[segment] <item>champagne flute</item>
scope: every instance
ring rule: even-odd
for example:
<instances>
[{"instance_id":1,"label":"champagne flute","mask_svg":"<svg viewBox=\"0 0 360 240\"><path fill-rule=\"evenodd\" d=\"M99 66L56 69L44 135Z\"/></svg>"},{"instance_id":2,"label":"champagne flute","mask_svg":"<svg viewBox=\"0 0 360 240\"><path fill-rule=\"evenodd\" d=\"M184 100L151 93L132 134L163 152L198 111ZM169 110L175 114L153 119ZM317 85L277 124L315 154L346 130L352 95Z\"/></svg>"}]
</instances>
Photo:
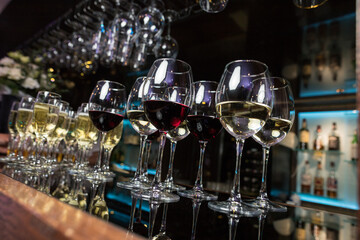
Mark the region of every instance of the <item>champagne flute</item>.
<instances>
[{"instance_id":1,"label":"champagne flute","mask_svg":"<svg viewBox=\"0 0 360 240\"><path fill-rule=\"evenodd\" d=\"M268 69L265 64L254 60L239 60L228 63L226 67L217 90L216 99L216 110L220 117L221 123L228 133L235 137L236 141L236 162L235 173L230 198L226 201L216 202L209 202L208 206L213 210L225 213L231 213L250 216L254 216L258 215L260 211L245 204L241 201L240 183L241 155L245 139L250 137L260 130L264 125L266 121L270 116L272 104L272 98L270 90L270 86L267 80Z\"/></svg>"},{"instance_id":2,"label":"champagne flute","mask_svg":"<svg viewBox=\"0 0 360 240\"><path fill-rule=\"evenodd\" d=\"M102 172L101 164L104 160L103 156L104 156L106 150L105 148L106 136L108 132L117 127L122 121L124 117L126 108L126 95L125 86L117 82L106 80L98 81L89 99L90 107L89 115L91 120L95 126L99 131L99 138L101 141L100 152L97 163L96 163L92 177L93 180L107 181L111 181L115 174L111 172L104 174Z\"/></svg>"},{"instance_id":3,"label":"champagne flute","mask_svg":"<svg viewBox=\"0 0 360 240\"><path fill-rule=\"evenodd\" d=\"M190 132L188 127L187 125L187 121L185 120L176 128L172 130L167 132L166 137L170 140L171 144L170 153L170 157L168 171L166 178L164 181L163 186L166 190L171 191L185 190L186 188L182 186L175 184L173 178L173 166L175 154L176 147L178 141L182 140L188 136Z\"/></svg>"},{"instance_id":4,"label":"champagne flute","mask_svg":"<svg viewBox=\"0 0 360 240\"><path fill-rule=\"evenodd\" d=\"M35 170L41 170L44 159L41 154L44 150L44 144L49 135L53 132L56 126L58 120L59 108L57 105L60 100L61 96L56 93L45 91L40 91L37 95L34 106L34 112L33 116L34 128L36 137L35 148L35 162L32 163L32 168Z\"/></svg>"},{"instance_id":5,"label":"champagne flute","mask_svg":"<svg viewBox=\"0 0 360 240\"><path fill-rule=\"evenodd\" d=\"M171 130L176 128L186 119L193 101L192 73L190 65L180 60L168 58L163 58L155 61L149 71L146 82L143 89L143 93L144 111L146 116L153 125L159 130L161 137L156 168L156 173L152 183L152 189L141 191L133 193L144 199L150 199L155 201L174 202L179 200L179 196L168 192L162 191L161 182L161 169L164 147L166 139L166 133Z\"/></svg>"},{"instance_id":6,"label":"champagne flute","mask_svg":"<svg viewBox=\"0 0 360 240\"><path fill-rule=\"evenodd\" d=\"M146 83L146 77L138 77L135 82L131 89L130 93L128 97L127 106L127 115L132 126L134 130L140 134L140 148L137 166L137 169L134 176L130 181L126 182L118 182L117 185L119 187L128 189L141 188L150 188L150 181L146 178L142 178L143 169L144 153L146 141L149 135L150 135L157 131L155 127L146 117L144 111L144 106L142 101L144 84Z\"/></svg>"},{"instance_id":7,"label":"champagne flute","mask_svg":"<svg viewBox=\"0 0 360 240\"><path fill-rule=\"evenodd\" d=\"M31 124L33 112L34 102L35 104L35 98L29 97L22 97L21 101L20 101L18 110L16 120L15 126L20 138L20 145L18 153L18 164L23 165L25 160L23 154L26 142L26 136L28 126Z\"/></svg>"},{"instance_id":8,"label":"champagne flute","mask_svg":"<svg viewBox=\"0 0 360 240\"><path fill-rule=\"evenodd\" d=\"M209 140L214 139L219 132L222 128L222 125L217 117L215 103L216 90L218 86L218 83L209 81L200 81L194 83L193 86L195 90L194 102L190 113L188 117L188 125L191 133L198 139L200 146L200 156L198 170L196 180L193 189L178 192L179 195L184 197L191 198L206 200L216 200L218 196L205 192L203 189L203 165L205 153L206 146Z\"/></svg>"},{"instance_id":9,"label":"champagne flute","mask_svg":"<svg viewBox=\"0 0 360 240\"><path fill-rule=\"evenodd\" d=\"M252 205L270 212L279 212L286 211L286 207L271 202L268 198L266 184L267 186L267 170L270 148L272 146L282 141L290 130L292 126L295 116L294 98L288 81L282 78L276 77L271 77L269 81L273 98L273 105L270 117L266 122L262 129L253 136L253 139L261 145L263 150L263 163L262 180L259 195L255 201L250 204Z\"/></svg>"},{"instance_id":10,"label":"champagne flute","mask_svg":"<svg viewBox=\"0 0 360 240\"><path fill-rule=\"evenodd\" d=\"M10 136L8 148L8 154L7 158L4 159L4 162L11 162L15 160L16 154L15 149L16 145L16 141L18 134L15 123L16 123L16 119L18 112L19 103L18 101L14 101L12 104L9 115L8 120L8 128Z\"/></svg>"}]
</instances>

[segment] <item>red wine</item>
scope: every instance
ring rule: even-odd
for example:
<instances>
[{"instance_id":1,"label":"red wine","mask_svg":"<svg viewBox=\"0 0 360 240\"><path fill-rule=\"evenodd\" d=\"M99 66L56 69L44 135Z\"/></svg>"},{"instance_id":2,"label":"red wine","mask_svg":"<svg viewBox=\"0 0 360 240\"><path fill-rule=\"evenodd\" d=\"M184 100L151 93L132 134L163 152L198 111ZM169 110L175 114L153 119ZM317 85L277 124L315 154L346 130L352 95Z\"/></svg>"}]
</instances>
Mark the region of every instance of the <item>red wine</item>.
<instances>
[{"instance_id":1,"label":"red wine","mask_svg":"<svg viewBox=\"0 0 360 240\"><path fill-rule=\"evenodd\" d=\"M153 134L149 135L148 135L147 139L153 141L151 140L156 140L159 136L160 138L160 132L158 131L154 132Z\"/></svg>"},{"instance_id":2,"label":"red wine","mask_svg":"<svg viewBox=\"0 0 360 240\"><path fill-rule=\"evenodd\" d=\"M218 118L211 116L192 115L187 117L188 125L190 131L194 136L198 138L199 141L208 141L215 138L222 128L222 126Z\"/></svg>"},{"instance_id":3,"label":"red wine","mask_svg":"<svg viewBox=\"0 0 360 240\"><path fill-rule=\"evenodd\" d=\"M98 130L103 132L107 132L113 129L119 124L120 124L124 117L123 115L108 112L102 111L90 110L89 113L90 118L95 126Z\"/></svg>"},{"instance_id":4,"label":"red wine","mask_svg":"<svg viewBox=\"0 0 360 240\"><path fill-rule=\"evenodd\" d=\"M179 126L185 119L190 111L190 107L177 103L168 101L154 100L149 100L144 102L144 111L146 116L153 125L160 131L168 131L173 129Z\"/></svg>"}]
</instances>

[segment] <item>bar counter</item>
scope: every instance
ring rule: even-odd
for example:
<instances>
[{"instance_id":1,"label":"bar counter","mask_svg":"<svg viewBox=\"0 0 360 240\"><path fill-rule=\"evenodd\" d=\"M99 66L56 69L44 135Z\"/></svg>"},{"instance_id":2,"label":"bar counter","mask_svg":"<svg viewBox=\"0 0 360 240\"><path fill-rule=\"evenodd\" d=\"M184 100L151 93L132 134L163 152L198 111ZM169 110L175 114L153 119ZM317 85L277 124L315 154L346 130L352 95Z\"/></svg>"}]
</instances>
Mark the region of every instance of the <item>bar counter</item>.
<instances>
[{"instance_id":1,"label":"bar counter","mask_svg":"<svg viewBox=\"0 0 360 240\"><path fill-rule=\"evenodd\" d=\"M106 198L110 214L109 223L63 203L54 198L49 196L4 175L0 173L0 218L2 225L0 232L0 239L143 239L148 236L149 216L150 208L148 202L143 201L140 221L138 211L135 217L134 230L135 234L127 230L130 218L131 200L131 191L117 188L115 184L108 184ZM207 201L197 202L182 197L179 202L168 204L168 209L166 221L166 236L173 240L182 239L191 239L192 233L193 210L199 208L198 220L195 231L196 239L229 239L230 230L229 223L234 221L238 225L231 234L236 234L236 239L298 239L303 239L298 236L302 234L309 240L316 235L327 235L327 239L356 239L357 223L356 212L349 212L345 214L330 212L298 206L287 205L288 211L284 213L265 213L257 217L229 216L210 210L207 205ZM164 204L159 204L156 216L153 235L159 234L163 216ZM228 198L228 194L222 193L217 193L220 201Z\"/></svg>"}]
</instances>

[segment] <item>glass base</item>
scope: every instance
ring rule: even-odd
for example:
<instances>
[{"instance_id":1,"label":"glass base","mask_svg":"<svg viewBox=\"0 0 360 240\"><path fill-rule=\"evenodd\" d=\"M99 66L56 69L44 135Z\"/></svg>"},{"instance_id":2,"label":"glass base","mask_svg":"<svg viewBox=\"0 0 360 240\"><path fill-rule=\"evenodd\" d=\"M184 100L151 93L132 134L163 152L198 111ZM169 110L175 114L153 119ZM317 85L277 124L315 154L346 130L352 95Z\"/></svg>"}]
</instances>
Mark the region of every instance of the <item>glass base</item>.
<instances>
[{"instance_id":1,"label":"glass base","mask_svg":"<svg viewBox=\"0 0 360 240\"><path fill-rule=\"evenodd\" d=\"M219 212L230 215L235 215L241 217L241 216L250 217L255 217L259 216L262 212L260 209L252 207L245 203L241 201L239 202L233 201L227 200L229 201L219 201L209 202L208 205L209 208L214 211Z\"/></svg>"},{"instance_id":2,"label":"glass base","mask_svg":"<svg viewBox=\"0 0 360 240\"><path fill-rule=\"evenodd\" d=\"M141 182L142 181L132 179L132 180L125 182L117 182L117 187L126 189L130 190L137 189L144 189L142 190L150 189L151 187L151 183Z\"/></svg>"},{"instance_id":3,"label":"glass base","mask_svg":"<svg viewBox=\"0 0 360 240\"><path fill-rule=\"evenodd\" d=\"M173 182L164 182L160 185L162 190L163 188L164 190L173 192L182 190L186 190L186 187L179 185L178 185Z\"/></svg>"},{"instance_id":4,"label":"glass base","mask_svg":"<svg viewBox=\"0 0 360 240\"><path fill-rule=\"evenodd\" d=\"M177 191L180 196L192 199L205 200L217 200L218 197L217 196L204 191L194 190L196 189L193 189L189 190Z\"/></svg>"},{"instance_id":5,"label":"glass base","mask_svg":"<svg viewBox=\"0 0 360 240\"><path fill-rule=\"evenodd\" d=\"M252 200L246 201L247 204L255 208L258 208L263 210L267 212L287 212L287 208L278 204L272 202L268 199L262 199L258 197L256 200Z\"/></svg>"},{"instance_id":6,"label":"glass base","mask_svg":"<svg viewBox=\"0 0 360 240\"><path fill-rule=\"evenodd\" d=\"M89 172L91 173L87 173L85 177L89 182L101 183L102 182L112 182L114 177L114 176L110 175L112 174L107 175L102 172Z\"/></svg>"},{"instance_id":7,"label":"glass base","mask_svg":"<svg viewBox=\"0 0 360 240\"><path fill-rule=\"evenodd\" d=\"M180 200L180 198L178 195L171 193L163 191L155 190L152 189L148 190L142 190L134 191L132 192L132 196L136 198L145 200L150 201L154 201L160 203L169 203L176 202Z\"/></svg>"}]
</instances>

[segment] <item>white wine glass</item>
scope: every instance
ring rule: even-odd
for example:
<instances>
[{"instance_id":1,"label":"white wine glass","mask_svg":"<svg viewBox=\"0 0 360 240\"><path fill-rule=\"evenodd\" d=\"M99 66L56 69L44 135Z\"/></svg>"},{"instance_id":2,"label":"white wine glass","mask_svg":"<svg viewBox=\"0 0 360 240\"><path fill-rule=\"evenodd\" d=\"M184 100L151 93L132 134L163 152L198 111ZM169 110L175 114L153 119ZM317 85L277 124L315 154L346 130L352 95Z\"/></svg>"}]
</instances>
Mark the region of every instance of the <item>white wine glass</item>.
<instances>
[{"instance_id":1,"label":"white wine glass","mask_svg":"<svg viewBox=\"0 0 360 240\"><path fill-rule=\"evenodd\" d=\"M209 202L208 206L213 210L225 213L225 214L232 213L241 215L254 216L258 215L260 211L245 204L241 198L240 188L241 156L243 147L245 140L253 135L261 129L270 115L272 106L272 98L269 84L267 80L268 72L267 66L263 63L253 60L237 60L230 63L226 66L217 90L216 99L216 109L221 123L228 133L236 139L236 160L235 173L232 187L230 197L227 201L219 201Z\"/></svg>"},{"instance_id":2,"label":"white wine glass","mask_svg":"<svg viewBox=\"0 0 360 240\"><path fill-rule=\"evenodd\" d=\"M140 148L136 171L133 178L129 181L125 182L118 182L117 186L122 188L131 189L141 188L142 189L150 188L151 183L149 179L142 177L144 162L145 154L144 154L146 142L148 136L156 132L157 130L153 124L149 121L145 115L144 111L143 98L143 89L146 82L146 77L140 77L136 79L136 80L131 89L130 93L128 97L127 106L127 116L133 128L136 132L140 134Z\"/></svg>"},{"instance_id":3,"label":"white wine glass","mask_svg":"<svg viewBox=\"0 0 360 240\"><path fill-rule=\"evenodd\" d=\"M282 141L290 130L292 126L295 116L295 108L294 99L289 82L283 78L275 77L271 77L269 80L271 90L273 98L273 105L270 117L266 122L262 129L251 137L262 146L263 154L263 166L261 186L259 195L255 201L251 203L251 205L265 210L271 212L286 212L287 208L274 203L269 200L267 192L267 169L270 150L270 147Z\"/></svg>"}]
</instances>

